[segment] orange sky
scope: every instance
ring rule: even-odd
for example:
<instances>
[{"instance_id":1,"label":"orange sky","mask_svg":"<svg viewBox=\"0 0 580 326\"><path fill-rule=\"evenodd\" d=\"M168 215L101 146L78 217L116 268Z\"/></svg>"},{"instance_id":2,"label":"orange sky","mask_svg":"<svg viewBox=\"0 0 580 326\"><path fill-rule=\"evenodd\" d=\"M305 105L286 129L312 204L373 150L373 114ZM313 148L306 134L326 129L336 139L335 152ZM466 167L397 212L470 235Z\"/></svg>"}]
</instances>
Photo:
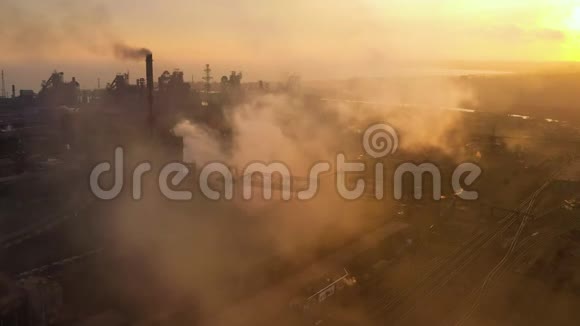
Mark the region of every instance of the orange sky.
<instances>
[{"instance_id":1,"label":"orange sky","mask_svg":"<svg viewBox=\"0 0 580 326\"><path fill-rule=\"evenodd\" d=\"M299 73L308 78L321 79L353 76L380 75L402 62L454 60L551 61L580 61L580 0L357 0L215 0L211 1L191 0L116 0L36 0L2 0L8 18L0 32L0 64L8 70L15 70L27 63L36 62L35 67L27 70L35 71L45 64L51 68L74 68L80 75L101 71L105 79L113 71L140 70L140 65L119 61L111 56L110 43L120 40L132 45L149 47L154 53L158 69L184 68L187 75L199 76L203 63L212 63L218 75L232 69L242 69L253 79L275 79L290 73Z\"/></svg>"}]
</instances>

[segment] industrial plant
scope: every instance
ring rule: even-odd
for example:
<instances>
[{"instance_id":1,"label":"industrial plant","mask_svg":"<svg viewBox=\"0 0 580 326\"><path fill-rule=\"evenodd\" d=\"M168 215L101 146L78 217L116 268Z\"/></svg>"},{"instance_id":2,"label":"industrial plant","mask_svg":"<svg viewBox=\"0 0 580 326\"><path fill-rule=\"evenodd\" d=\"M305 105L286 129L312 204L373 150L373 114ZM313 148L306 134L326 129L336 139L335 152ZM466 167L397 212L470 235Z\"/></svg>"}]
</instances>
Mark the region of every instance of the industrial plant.
<instances>
[{"instance_id":1,"label":"industrial plant","mask_svg":"<svg viewBox=\"0 0 580 326\"><path fill-rule=\"evenodd\" d=\"M444 73L425 72L397 73L394 62L385 77L328 77L339 64L327 70L316 66L314 77L303 77L301 71L279 74L281 78L258 79L249 66L258 70L276 57L270 53L225 51L236 46L226 42L208 50L217 62L166 70L167 54L153 48L129 47L108 36L104 52L96 41L89 50L141 68L106 76L94 75L90 83L75 71L52 70L39 63L46 77L37 88L21 87L14 80L28 72L10 68L0 59L0 326L187 325L577 325L580 320L580 145L580 69L571 63L540 69L538 63L505 72L498 62L487 70L465 69L467 63L437 63ZM292 57L292 45L317 43L301 34L272 50L255 35L270 32L239 17L227 16L230 22L252 30L242 41ZM508 29L519 37L560 40L557 32ZM86 36L73 15L61 24L76 42ZM37 25L22 19L29 29L51 41L50 49L59 55L57 33L41 34ZM86 22L106 30L107 15L97 10ZM374 65L392 54L370 49L364 57ZM36 49L21 32L10 48ZM260 65L226 65L226 55L252 62L255 56ZM322 61L342 60L351 51L341 44L342 53ZM271 21L272 33L281 33L283 23ZM295 52L297 66L309 64ZM373 72L356 67L358 74L372 76ZM109 189L114 195L101 195L95 189ZM321 54L309 47L307 58ZM369 132L381 127L381 137Z\"/></svg>"}]
</instances>

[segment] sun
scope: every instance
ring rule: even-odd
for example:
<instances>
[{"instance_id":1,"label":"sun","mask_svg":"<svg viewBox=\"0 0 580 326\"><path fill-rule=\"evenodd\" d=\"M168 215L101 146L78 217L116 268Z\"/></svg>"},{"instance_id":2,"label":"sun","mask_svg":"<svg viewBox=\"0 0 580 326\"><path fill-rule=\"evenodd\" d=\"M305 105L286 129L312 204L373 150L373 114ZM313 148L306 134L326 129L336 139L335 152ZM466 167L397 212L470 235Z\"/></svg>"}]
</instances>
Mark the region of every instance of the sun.
<instances>
[{"instance_id":1,"label":"sun","mask_svg":"<svg viewBox=\"0 0 580 326\"><path fill-rule=\"evenodd\" d=\"M579 7L575 7L572 11L571 15L568 20L567 23L567 27L572 30L576 31L580 31L580 5Z\"/></svg>"}]
</instances>

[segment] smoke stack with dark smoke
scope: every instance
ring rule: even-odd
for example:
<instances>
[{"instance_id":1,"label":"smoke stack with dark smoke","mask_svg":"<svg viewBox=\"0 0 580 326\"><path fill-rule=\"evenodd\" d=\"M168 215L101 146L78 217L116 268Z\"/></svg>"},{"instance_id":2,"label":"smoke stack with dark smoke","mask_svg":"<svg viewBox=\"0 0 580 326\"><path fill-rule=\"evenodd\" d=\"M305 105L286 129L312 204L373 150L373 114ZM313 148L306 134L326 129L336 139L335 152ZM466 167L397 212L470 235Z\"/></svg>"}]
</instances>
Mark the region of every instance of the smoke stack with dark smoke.
<instances>
[{"instance_id":1,"label":"smoke stack with dark smoke","mask_svg":"<svg viewBox=\"0 0 580 326\"><path fill-rule=\"evenodd\" d=\"M120 59L127 60L141 60L149 55L151 55L151 51L145 48L141 48L131 47L121 43L116 43L113 48L115 56Z\"/></svg>"},{"instance_id":2,"label":"smoke stack with dark smoke","mask_svg":"<svg viewBox=\"0 0 580 326\"><path fill-rule=\"evenodd\" d=\"M146 56L146 74L147 88L148 96L147 101L148 99L149 119L150 127L152 130L154 124L153 107L153 87L154 89L153 80L153 61L152 54L148 53Z\"/></svg>"},{"instance_id":3,"label":"smoke stack with dark smoke","mask_svg":"<svg viewBox=\"0 0 580 326\"><path fill-rule=\"evenodd\" d=\"M141 60L145 57L146 65L146 74L147 92L148 114L148 123L152 131L153 129L154 120L153 103L154 100L153 95L154 88L153 77L153 61L152 54L150 50L145 48L131 47L126 45L122 43L116 43L113 48L115 56L120 59L125 60Z\"/></svg>"}]
</instances>

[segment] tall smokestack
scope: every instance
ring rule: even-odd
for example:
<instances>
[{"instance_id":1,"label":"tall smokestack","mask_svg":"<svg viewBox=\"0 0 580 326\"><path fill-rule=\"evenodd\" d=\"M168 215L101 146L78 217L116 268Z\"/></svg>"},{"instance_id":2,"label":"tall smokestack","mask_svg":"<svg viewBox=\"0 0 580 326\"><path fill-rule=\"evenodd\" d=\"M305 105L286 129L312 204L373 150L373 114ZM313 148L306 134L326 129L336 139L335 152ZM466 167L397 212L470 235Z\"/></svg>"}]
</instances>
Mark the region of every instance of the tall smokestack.
<instances>
[{"instance_id":1,"label":"tall smokestack","mask_svg":"<svg viewBox=\"0 0 580 326\"><path fill-rule=\"evenodd\" d=\"M1 86L0 95L2 98L6 97L5 83L4 74L4 70L2 70L1 73Z\"/></svg>"},{"instance_id":2,"label":"tall smokestack","mask_svg":"<svg viewBox=\"0 0 580 326\"><path fill-rule=\"evenodd\" d=\"M153 61L152 54L146 54L146 77L148 98L147 99L148 103L149 117L148 117L151 130L153 130L154 121L153 102L153 92L154 88L153 81Z\"/></svg>"},{"instance_id":3,"label":"tall smokestack","mask_svg":"<svg viewBox=\"0 0 580 326\"><path fill-rule=\"evenodd\" d=\"M15 98L16 97L16 93L15 86L13 83L12 88L12 98Z\"/></svg>"}]
</instances>

